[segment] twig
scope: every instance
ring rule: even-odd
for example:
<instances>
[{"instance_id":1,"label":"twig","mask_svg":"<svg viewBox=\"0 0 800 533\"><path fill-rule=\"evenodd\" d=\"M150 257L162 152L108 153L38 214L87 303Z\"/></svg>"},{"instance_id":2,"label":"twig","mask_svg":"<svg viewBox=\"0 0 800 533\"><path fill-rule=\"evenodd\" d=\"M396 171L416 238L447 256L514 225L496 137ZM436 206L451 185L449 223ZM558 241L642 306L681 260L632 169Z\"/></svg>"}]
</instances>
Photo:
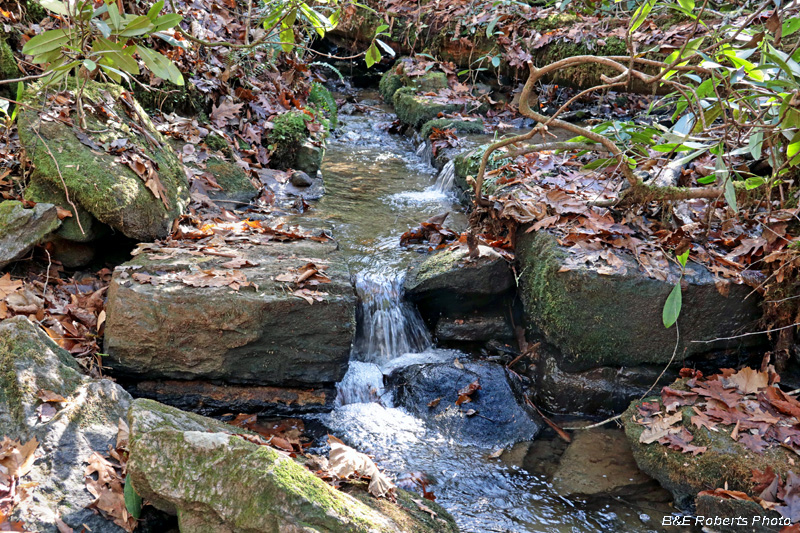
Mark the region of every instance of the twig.
<instances>
[{"instance_id":1,"label":"twig","mask_svg":"<svg viewBox=\"0 0 800 533\"><path fill-rule=\"evenodd\" d=\"M622 413L612 417L596 423L587 426L573 427L566 427L562 429L566 430L581 430L592 429L620 419L623 415Z\"/></svg>"},{"instance_id":2,"label":"twig","mask_svg":"<svg viewBox=\"0 0 800 533\"><path fill-rule=\"evenodd\" d=\"M790 328L800 326L800 322L792 324L778 328L767 330L747 333L739 335L734 336L717 338L709 340L704 340L700 341L694 340L689 342L696 343L711 343L719 341L728 340L732 340L749 336L765 334L769 334L775 332Z\"/></svg>"},{"instance_id":3,"label":"twig","mask_svg":"<svg viewBox=\"0 0 800 533\"><path fill-rule=\"evenodd\" d=\"M42 143L53 161L56 167L57 172L62 183L67 201L73 209L73 212L77 223L82 235L86 235L81 223L78 209L71 199L69 193L66 183L60 170L60 167L57 160L47 144L39 133L38 129L34 129L32 130Z\"/></svg>"},{"instance_id":4,"label":"twig","mask_svg":"<svg viewBox=\"0 0 800 533\"><path fill-rule=\"evenodd\" d=\"M45 72L40 74L27 76L19 78L13 79L4 79L0 80L0 85L10 84L13 83L30 81L42 78L51 73L52 72Z\"/></svg>"},{"instance_id":5,"label":"twig","mask_svg":"<svg viewBox=\"0 0 800 533\"><path fill-rule=\"evenodd\" d=\"M48 260L48 264L45 281L44 283L42 296L43 300L46 300L46 296L47 286L49 282L49 278L50 268L52 263L51 258L49 251L45 248L44 249L45 253L47 254Z\"/></svg>"}]
</instances>

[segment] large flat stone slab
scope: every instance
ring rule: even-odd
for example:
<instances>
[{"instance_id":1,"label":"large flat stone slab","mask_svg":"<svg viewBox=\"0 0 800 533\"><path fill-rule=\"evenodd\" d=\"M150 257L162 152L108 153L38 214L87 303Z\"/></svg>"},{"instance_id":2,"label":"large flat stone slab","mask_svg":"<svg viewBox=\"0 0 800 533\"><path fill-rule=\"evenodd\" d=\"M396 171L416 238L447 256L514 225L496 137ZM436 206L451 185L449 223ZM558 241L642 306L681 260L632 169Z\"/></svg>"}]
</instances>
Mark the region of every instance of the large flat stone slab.
<instances>
[{"instance_id":1,"label":"large flat stone slab","mask_svg":"<svg viewBox=\"0 0 800 533\"><path fill-rule=\"evenodd\" d=\"M733 336L753 329L761 316L758 297L749 286L729 283L719 289L712 274L704 267L692 262L688 264L682 296L683 303L679 320L680 342L675 353L676 337L675 328L666 329L662 322L663 306L678 277L679 271L677 266L665 282L649 276L630 255L622 252L615 255L625 264L626 272L606 274L589 265L567 264L568 251L557 242L554 236L544 231L521 234L517 248L520 265L521 294L529 330L540 333L561 352L558 362L563 371L577 371L604 366L635 366L647 363L667 363L676 352L677 359L728 348L741 348L765 341L756 335L712 343L691 342Z\"/></svg>"},{"instance_id":2,"label":"large flat stone slab","mask_svg":"<svg viewBox=\"0 0 800 533\"><path fill-rule=\"evenodd\" d=\"M206 254L176 253L143 253L116 269L109 290L105 342L108 363L117 375L138 380L145 379L219 380L230 383L288 387L333 384L342 378L346 370L355 323L354 317L356 300L347 269L337 252L335 242L301 241L236 246L237 260L244 260L256 266L226 269L232 258ZM331 282L305 288L317 291L310 303L296 294L296 285L275 279L298 272L309 263L325 267ZM234 276L239 282L218 286L189 286L185 279L195 280L210 273L217 277Z\"/></svg>"}]
</instances>

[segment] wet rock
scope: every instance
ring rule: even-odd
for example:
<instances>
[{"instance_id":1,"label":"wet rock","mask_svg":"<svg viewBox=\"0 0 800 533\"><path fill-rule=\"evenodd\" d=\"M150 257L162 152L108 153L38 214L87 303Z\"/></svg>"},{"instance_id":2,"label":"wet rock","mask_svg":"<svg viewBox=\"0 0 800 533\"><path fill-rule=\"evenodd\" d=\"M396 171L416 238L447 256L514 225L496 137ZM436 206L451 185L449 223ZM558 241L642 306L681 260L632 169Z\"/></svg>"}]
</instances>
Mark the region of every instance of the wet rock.
<instances>
[{"instance_id":1,"label":"wet rock","mask_svg":"<svg viewBox=\"0 0 800 533\"><path fill-rule=\"evenodd\" d=\"M56 121L43 121L38 113L39 86L29 89L22 100L33 107L22 107L18 119L21 144L36 168L30 178L32 183L39 182L63 190L62 177L72 201L99 220L134 240L147 241L165 237L171 229L172 220L181 214L189 202L188 181L178 158L155 127L139 104L132 100L136 112L131 115L141 117L135 123L122 103L125 90L122 86L89 81L84 90L84 96L88 99L108 106L123 122L106 123L105 118L89 114L87 118L89 130L102 130L106 133L79 139L71 127ZM116 156L104 151L103 144L124 141L130 146L135 146L149 158L157 171L166 203L156 197L146 186L144 180Z\"/></svg>"},{"instance_id":2,"label":"wet rock","mask_svg":"<svg viewBox=\"0 0 800 533\"><path fill-rule=\"evenodd\" d=\"M660 391L661 387L670 383L678 376L675 370L667 370L659 380L663 367L655 365L642 365L634 367L615 367L605 366L578 372L566 372L559 367L555 350L544 346L540 351L536 369L536 404L550 412L563 414L592 416L599 415L606 416L621 413L629 406L630 402L641 397L649 391Z\"/></svg>"},{"instance_id":3,"label":"wet rock","mask_svg":"<svg viewBox=\"0 0 800 533\"><path fill-rule=\"evenodd\" d=\"M0 435L24 441L34 437L39 441L38 458L24 482L33 483L30 500L18 507L10 519L21 521L28 531L56 532L55 520L57 516L77 531L85 525L95 533L115 533L123 530L85 507L96 499L86 489L84 471L88 459L95 451L105 454L116 441L119 421L125 419L131 397L120 387L108 379L94 380L80 374L77 364L69 353L59 347L39 328L23 317L14 317L0 323L0 360L5 371L0 377ZM46 422L41 420L36 410L43 404L36 395L41 390L51 391L64 397L67 402L58 404L55 416Z\"/></svg>"},{"instance_id":4,"label":"wet rock","mask_svg":"<svg viewBox=\"0 0 800 533\"><path fill-rule=\"evenodd\" d=\"M631 452L630 446L623 431L612 429L596 428L588 430L580 430L572 433L572 441L562 456L552 481L554 489L560 494L567 497L576 495L591 496L602 495L606 496L631 497L641 500L646 493L652 493L652 497L667 502L671 496L659 486L657 482L639 470Z\"/></svg>"},{"instance_id":5,"label":"wet rock","mask_svg":"<svg viewBox=\"0 0 800 533\"><path fill-rule=\"evenodd\" d=\"M424 123L420 129L420 137L424 139L430 136L434 128L441 130L453 129L459 134L481 134L485 131L482 119L474 120L464 120L441 118L435 118Z\"/></svg>"},{"instance_id":6,"label":"wet rock","mask_svg":"<svg viewBox=\"0 0 800 533\"><path fill-rule=\"evenodd\" d=\"M500 365L484 362L462 364L463 370L450 363L412 365L395 371L389 377L390 384L396 387L395 395L397 404L449 437L484 446L500 446L533 439L541 429L540 418L526 406L517 380ZM477 380L482 388L471 395L472 400L457 406L458 392Z\"/></svg>"},{"instance_id":7,"label":"wet rock","mask_svg":"<svg viewBox=\"0 0 800 533\"><path fill-rule=\"evenodd\" d=\"M521 233L517 249L521 274L520 278L521 292L529 329L541 331L545 339L559 349L558 365L564 370L577 371L604 366L636 366L646 363L667 363L675 351L675 330L662 327L663 305L678 278L678 267L674 266L668 281L660 281L648 276L631 257L621 252L616 254L626 266L626 273L598 273L597 268L584 263L580 266L566 266L567 251L546 230L534 233ZM729 347L742 347L765 341L757 335L739 338L733 341L703 344L691 342L729 336L733 332L748 331L761 317L758 300L748 286L731 284L718 288L712 275L704 266L689 262L684 278L687 283L682 293L683 303L680 320L680 342L676 352L686 357Z\"/></svg>"},{"instance_id":8,"label":"wet rock","mask_svg":"<svg viewBox=\"0 0 800 533\"><path fill-rule=\"evenodd\" d=\"M293 166L293 168L297 169L309 174L314 175L321 169L324 152L323 148L310 142L306 142L301 145L298 150L296 160Z\"/></svg>"},{"instance_id":9,"label":"wet rock","mask_svg":"<svg viewBox=\"0 0 800 533\"><path fill-rule=\"evenodd\" d=\"M241 386L227 384L221 385L203 381L189 381L165 380L163 381L142 381L131 386L129 390L134 396L152 399L184 410L188 410L208 416L217 416L231 412L258 412L261 416L276 417L331 411L337 390L333 387L308 389L304 388L272 387L251 385Z\"/></svg>"},{"instance_id":10,"label":"wet rock","mask_svg":"<svg viewBox=\"0 0 800 533\"><path fill-rule=\"evenodd\" d=\"M297 186L292 183L289 173L283 171L271 169L259 169L257 172L262 183L271 190L272 190L277 197L287 198L288 197L301 197L307 200L315 200L320 198L324 195L325 191L322 178L317 177L313 177L310 185L302 187ZM315 172L314 176L319 176Z\"/></svg>"},{"instance_id":11,"label":"wet rock","mask_svg":"<svg viewBox=\"0 0 800 533\"><path fill-rule=\"evenodd\" d=\"M172 256L140 254L132 261L116 268L108 293L105 345L109 364L119 376L137 380L145 379L220 380L230 383L288 387L325 387L339 381L346 371L353 331L356 299L349 279L349 272L334 243L301 240L285 243L270 242L247 248L237 248L238 257L256 265L238 270L252 286L243 286L237 290L232 286L198 287L175 281L159 284L159 277L176 273L180 276L189 276L201 270L231 271L221 266L231 258L182 254ZM293 294L289 285L274 279L310 262L328 266L326 273L332 281L319 287L322 300L311 303Z\"/></svg>"},{"instance_id":12,"label":"wet rock","mask_svg":"<svg viewBox=\"0 0 800 533\"><path fill-rule=\"evenodd\" d=\"M700 491L724 487L753 495L755 484L752 474L753 469L764 471L769 467L784 479L788 471L792 469L793 453L786 449L773 447L765 449L762 453L756 454L731 438L733 426L720 424L717 431L711 431L705 427L698 428L691 423L691 417L695 415L691 406L680 408L683 418L682 424L693 436L692 445L708 447L706 451L695 456L672 450L656 442L649 444L638 442L645 427L634 420L639 417L638 408L642 402L636 400L621 417L635 460L641 470L658 481L663 487L671 492L677 506L685 508L691 505ZM660 398L647 398L643 401L660 402ZM681 388L681 384L673 384L672 388Z\"/></svg>"},{"instance_id":13,"label":"wet rock","mask_svg":"<svg viewBox=\"0 0 800 533\"><path fill-rule=\"evenodd\" d=\"M413 87L403 87L394 92L392 100L397 116L403 123L408 124L416 128L420 128L423 124L435 118L440 114L446 114L464 110L464 105L459 103L445 103L433 97L425 95L417 94L417 89ZM486 110L483 103L479 109L470 109L471 112Z\"/></svg>"},{"instance_id":14,"label":"wet rock","mask_svg":"<svg viewBox=\"0 0 800 533\"><path fill-rule=\"evenodd\" d=\"M445 312L462 312L475 309L493 301L507 293L514 287L514 278L507 261L491 248L480 245L480 257L470 260L466 249L440 251L430 256L420 263L409 267L404 284L407 298L418 304L423 315Z\"/></svg>"},{"instance_id":15,"label":"wet rock","mask_svg":"<svg viewBox=\"0 0 800 533\"><path fill-rule=\"evenodd\" d=\"M436 338L441 342L486 342L492 340L510 342L514 341L514 334L510 324L504 314L490 311L486 313L477 313L469 315L459 315L442 317L437 321L434 332Z\"/></svg>"},{"instance_id":16,"label":"wet rock","mask_svg":"<svg viewBox=\"0 0 800 533\"><path fill-rule=\"evenodd\" d=\"M237 202L243 204L249 204L256 195L258 191L242 168L233 162L227 161L217 158L210 158L206 163L206 170L212 174L222 189L211 189L207 191L208 196L213 200L224 200L230 202ZM232 206L228 205L223 207L229 208Z\"/></svg>"},{"instance_id":17,"label":"wet rock","mask_svg":"<svg viewBox=\"0 0 800 533\"><path fill-rule=\"evenodd\" d=\"M388 103L392 102L394 94L400 89L404 87L409 87L425 92L434 91L448 87L448 82L446 74L442 72L429 71L421 76L408 76L405 72L405 66L411 62L411 58L399 58L393 67L382 75L379 85L379 91L384 101Z\"/></svg>"},{"instance_id":18,"label":"wet rock","mask_svg":"<svg viewBox=\"0 0 800 533\"><path fill-rule=\"evenodd\" d=\"M34 246L59 227L60 223L55 206L51 204L37 204L32 208L26 209L20 201L7 200L0 203L0 269L12 262L23 258Z\"/></svg>"},{"instance_id":19,"label":"wet rock","mask_svg":"<svg viewBox=\"0 0 800 533\"><path fill-rule=\"evenodd\" d=\"M306 188L311 186L314 182L310 176L306 172L300 171L296 171L291 174L290 183L296 187L302 188Z\"/></svg>"},{"instance_id":20,"label":"wet rock","mask_svg":"<svg viewBox=\"0 0 800 533\"><path fill-rule=\"evenodd\" d=\"M420 511L405 492L400 491L397 505L369 497L356 498L334 489L286 454L270 447L254 444L232 433L242 433L241 429L162 405L151 400L134 400L129 413L130 437L130 455L128 470L137 493L161 510L178 515L182 533L208 531L238 533L269 531L390 532L453 532L458 531L446 512L434 504L429 505L444 519L439 521Z\"/></svg>"}]
</instances>

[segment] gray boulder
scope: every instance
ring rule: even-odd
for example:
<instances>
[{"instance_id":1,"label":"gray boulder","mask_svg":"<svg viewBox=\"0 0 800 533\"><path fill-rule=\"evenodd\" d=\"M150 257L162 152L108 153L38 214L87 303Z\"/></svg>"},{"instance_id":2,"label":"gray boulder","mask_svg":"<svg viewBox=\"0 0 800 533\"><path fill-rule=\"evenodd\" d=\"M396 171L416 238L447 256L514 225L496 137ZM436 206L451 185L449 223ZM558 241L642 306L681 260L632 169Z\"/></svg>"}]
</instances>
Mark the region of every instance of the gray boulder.
<instances>
[{"instance_id":1,"label":"gray boulder","mask_svg":"<svg viewBox=\"0 0 800 533\"><path fill-rule=\"evenodd\" d=\"M356 299L349 278L349 272L334 243L303 240L283 243L269 242L249 247L235 247L239 258L253 265L234 269L223 267L231 258L207 255L143 253L115 270L108 294L105 346L109 365L118 376L133 379L221 380L228 383L268 386L313 388L331 386L342 378L346 370L355 323ZM331 281L314 287L318 292L309 303L290 283L275 279L298 271L309 262L328 267L325 271ZM237 275L241 288L225 283L182 283L209 271L217 271L220 276Z\"/></svg>"},{"instance_id":2,"label":"gray boulder","mask_svg":"<svg viewBox=\"0 0 800 533\"><path fill-rule=\"evenodd\" d=\"M85 525L96 533L115 533L124 531L86 507L96 499L86 489L84 471L89 458L95 451L104 455L115 445L120 420L124 421L131 401L130 395L109 379L94 380L80 374L76 363L69 353L60 348L37 327L25 318L19 316L0 322L0 359L5 370L0 376L0 435L24 442L35 437L39 443L36 462L24 482L34 483L29 500L16 508L11 519L21 521L28 531L56 532L55 518L60 517L68 525L78 531ZM37 395L41 391L49 391L64 397L67 401L58 405L56 414L49 420L42 420L36 410L43 404Z\"/></svg>"},{"instance_id":3,"label":"gray boulder","mask_svg":"<svg viewBox=\"0 0 800 533\"><path fill-rule=\"evenodd\" d=\"M534 439L542 427L540 417L526 405L516 378L507 372L503 366L486 362L464 363L460 369L452 363L443 363L412 365L397 370L389 376L390 384L395 387L395 402L447 436L478 445L496 447ZM471 401L456 406L460 391L477 380L481 388L471 394Z\"/></svg>"},{"instance_id":4,"label":"gray boulder","mask_svg":"<svg viewBox=\"0 0 800 533\"><path fill-rule=\"evenodd\" d=\"M221 533L382 532L457 532L456 527L445 511L431 502L425 502L439 515L435 519L415 506L408 495L400 491L397 505L368 496L354 497L332 488L287 454L270 447L256 444L242 438L242 430L217 421L177 410L149 400L138 399L133 402L129 413L130 437L130 455L128 470L137 493L157 508L178 515L181 533L217 532Z\"/></svg>"},{"instance_id":5,"label":"gray boulder","mask_svg":"<svg viewBox=\"0 0 800 533\"><path fill-rule=\"evenodd\" d=\"M7 200L0 203L0 268L3 268L12 262L23 258L34 246L59 227L60 223L55 205L49 204L37 204L32 208L26 209L20 201Z\"/></svg>"},{"instance_id":6,"label":"gray boulder","mask_svg":"<svg viewBox=\"0 0 800 533\"><path fill-rule=\"evenodd\" d=\"M683 303L680 318L680 344L675 352L676 337L674 328L666 329L662 323L663 306L679 275L679 269L674 264L668 280L662 281L651 277L626 253L615 254L625 265L625 272L601 273L596 267L586 264L568 264L569 251L559 245L554 237L546 231L520 234L517 250L520 266L521 294L529 330L540 333L559 350L558 364L564 370L577 371L604 366L636 366L647 363L667 363L676 352L681 358L727 348L741 348L765 341L757 335L712 343L691 343L729 336L752 329L760 318L759 299L748 286L732 284L719 288L710 272L703 266L689 262L684 279L687 283L682 292Z\"/></svg>"}]
</instances>

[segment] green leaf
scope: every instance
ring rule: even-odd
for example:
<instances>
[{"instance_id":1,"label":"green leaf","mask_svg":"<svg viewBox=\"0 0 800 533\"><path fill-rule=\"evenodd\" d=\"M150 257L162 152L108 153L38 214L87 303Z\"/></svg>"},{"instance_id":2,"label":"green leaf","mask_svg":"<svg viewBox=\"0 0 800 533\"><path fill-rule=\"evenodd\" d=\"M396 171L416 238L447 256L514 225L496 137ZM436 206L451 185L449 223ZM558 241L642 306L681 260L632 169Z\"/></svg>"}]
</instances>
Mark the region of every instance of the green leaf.
<instances>
[{"instance_id":1,"label":"green leaf","mask_svg":"<svg viewBox=\"0 0 800 533\"><path fill-rule=\"evenodd\" d=\"M131 55L136 51L136 47L130 47L126 48L122 45L103 38L97 38L93 44L92 52L100 56L99 62L101 66L106 65L137 76L140 72L138 63Z\"/></svg>"},{"instance_id":2,"label":"green leaf","mask_svg":"<svg viewBox=\"0 0 800 533\"><path fill-rule=\"evenodd\" d=\"M93 61L89 59L84 59L83 62L83 66L90 72L92 72L97 69L97 64Z\"/></svg>"},{"instance_id":3,"label":"green leaf","mask_svg":"<svg viewBox=\"0 0 800 533\"><path fill-rule=\"evenodd\" d=\"M118 8L116 4L113 3L108 5L108 9L109 19L111 22L111 24L115 31L119 31L121 27L122 23L121 16Z\"/></svg>"},{"instance_id":4,"label":"green leaf","mask_svg":"<svg viewBox=\"0 0 800 533\"><path fill-rule=\"evenodd\" d=\"M132 516L138 520L141 516L141 512L143 500L136 492L131 479L130 474L127 473L124 484L124 499L127 512Z\"/></svg>"},{"instance_id":5,"label":"green leaf","mask_svg":"<svg viewBox=\"0 0 800 533\"><path fill-rule=\"evenodd\" d=\"M130 37L142 35L147 33L153 29L153 24L149 18L145 16L138 16L129 23L128 22L127 26L118 34L125 37Z\"/></svg>"},{"instance_id":6,"label":"green leaf","mask_svg":"<svg viewBox=\"0 0 800 533\"><path fill-rule=\"evenodd\" d=\"M340 22L342 15L342 9L338 9L329 17L329 21L332 27L333 28L337 27L339 22Z\"/></svg>"},{"instance_id":7,"label":"green leaf","mask_svg":"<svg viewBox=\"0 0 800 533\"><path fill-rule=\"evenodd\" d=\"M676 256L679 262L684 269L685 269L688 259L690 251L689 247L681 254Z\"/></svg>"},{"instance_id":8,"label":"green leaf","mask_svg":"<svg viewBox=\"0 0 800 533\"><path fill-rule=\"evenodd\" d=\"M685 10L689 12L690 12L694 9L695 5L695 1L693 0L678 0L680 6Z\"/></svg>"},{"instance_id":9,"label":"green leaf","mask_svg":"<svg viewBox=\"0 0 800 533\"><path fill-rule=\"evenodd\" d=\"M375 41L390 57L394 57L395 55L395 51L387 44L381 40L376 38Z\"/></svg>"},{"instance_id":10,"label":"green leaf","mask_svg":"<svg viewBox=\"0 0 800 533\"><path fill-rule=\"evenodd\" d=\"M633 33L644 23L655 4L657 0L647 0L637 8L632 17L630 27L628 31L630 35Z\"/></svg>"},{"instance_id":11,"label":"green leaf","mask_svg":"<svg viewBox=\"0 0 800 533\"><path fill-rule=\"evenodd\" d=\"M767 183L763 177L756 176L754 177L750 177L745 180L745 187L748 191L759 187Z\"/></svg>"},{"instance_id":12,"label":"green leaf","mask_svg":"<svg viewBox=\"0 0 800 533\"><path fill-rule=\"evenodd\" d=\"M388 26L390 25L383 24L379 26L378 26L375 31L375 35L381 34L383 32L390 27Z\"/></svg>"},{"instance_id":13,"label":"green leaf","mask_svg":"<svg viewBox=\"0 0 800 533\"><path fill-rule=\"evenodd\" d=\"M711 174L711 175L696 179L699 184L707 184L715 182L717 180L717 176L715 174Z\"/></svg>"},{"instance_id":14,"label":"green leaf","mask_svg":"<svg viewBox=\"0 0 800 533\"><path fill-rule=\"evenodd\" d=\"M663 323L666 328L669 328L674 325L678 318L682 307L682 298L680 280L674 287L670 293L663 307L662 316Z\"/></svg>"},{"instance_id":15,"label":"green leaf","mask_svg":"<svg viewBox=\"0 0 800 533\"><path fill-rule=\"evenodd\" d=\"M487 27L486 32L486 34L487 38L491 38L494 34L494 29L496 25L499 21L501 17L496 17L491 21Z\"/></svg>"},{"instance_id":16,"label":"green leaf","mask_svg":"<svg viewBox=\"0 0 800 533\"><path fill-rule=\"evenodd\" d=\"M184 81L182 75L174 63L159 53L140 45L136 47L140 56L148 67L156 76L169 81L179 86L184 86Z\"/></svg>"},{"instance_id":17,"label":"green leaf","mask_svg":"<svg viewBox=\"0 0 800 533\"><path fill-rule=\"evenodd\" d=\"M59 49L69 41L70 35L62 29L47 31L30 39L23 47L23 53L29 55L36 56L48 52Z\"/></svg>"},{"instance_id":18,"label":"green leaf","mask_svg":"<svg viewBox=\"0 0 800 533\"><path fill-rule=\"evenodd\" d=\"M69 10L66 4L60 0L39 0L39 4L46 9L57 14L65 16L69 16Z\"/></svg>"},{"instance_id":19,"label":"green leaf","mask_svg":"<svg viewBox=\"0 0 800 533\"><path fill-rule=\"evenodd\" d=\"M292 26L285 26L279 34L279 38L283 51L288 53L291 52L294 46L295 39L295 35Z\"/></svg>"},{"instance_id":20,"label":"green leaf","mask_svg":"<svg viewBox=\"0 0 800 533\"><path fill-rule=\"evenodd\" d=\"M172 13L169 13L164 15L157 18L153 23L153 27L152 31L153 33L164 30L172 28L178 25L184 18L180 15Z\"/></svg>"},{"instance_id":21,"label":"green leaf","mask_svg":"<svg viewBox=\"0 0 800 533\"><path fill-rule=\"evenodd\" d=\"M726 200L729 205L734 211L738 211L738 207L737 203L735 186L732 179L728 178L725 182L724 189L724 196Z\"/></svg>"},{"instance_id":22,"label":"green leaf","mask_svg":"<svg viewBox=\"0 0 800 533\"><path fill-rule=\"evenodd\" d=\"M374 41L370 46L366 52L365 59L368 68L370 68L381 61L382 56Z\"/></svg>"},{"instance_id":23,"label":"green leaf","mask_svg":"<svg viewBox=\"0 0 800 533\"><path fill-rule=\"evenodd\" d=\"M160 12L164 6L164 0L158 0L148 11L147 15L146 15L149 19L155 23L157 17Z\"/></svg>"}]
</instances>

